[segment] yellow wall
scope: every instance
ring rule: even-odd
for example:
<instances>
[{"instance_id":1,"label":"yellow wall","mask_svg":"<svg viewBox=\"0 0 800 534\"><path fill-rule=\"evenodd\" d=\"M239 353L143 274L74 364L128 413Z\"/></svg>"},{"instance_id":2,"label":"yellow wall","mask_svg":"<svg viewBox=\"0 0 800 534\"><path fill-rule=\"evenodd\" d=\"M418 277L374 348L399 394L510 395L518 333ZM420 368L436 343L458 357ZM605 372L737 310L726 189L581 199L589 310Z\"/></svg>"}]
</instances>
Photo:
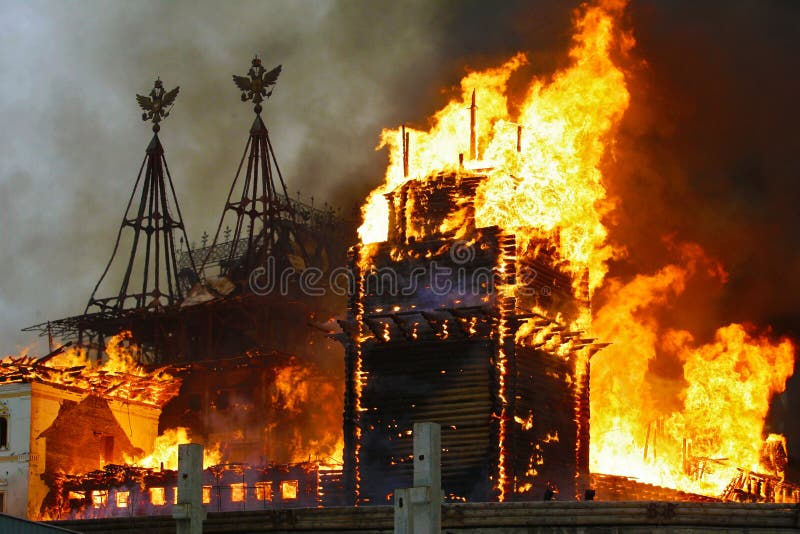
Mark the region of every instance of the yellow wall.
<instances>
[{"instance_id":1,"label":"yellow wall","mask_svg":"<svg viewBox=\"0 0 800 534\"><path fill-rule=\"evenodd\" d=\"M50 427L56 419L63 401L67 400L79 403L89 395L85 393L77 393L47 385L32 383L30 436L31 444L31 458L29 470L28 501L28 518L38 518L42 502L50 489L39 476L44 472L46 461L47 439L38 436ZM148 454L152 451L154 440L158 434L158 421L160 414L160 408L151 407L114 400L107 402L114 417L133 445ZM98 464L95 469L101 469L103 465Z\"/></svg>"},{"instance_id":2,"label":"yellow wall","mask_svg":"<svg viewBox=\"0 0 800 534\"><path fill-rule=\"evenodd\" d=\"M49 489L40 476L44 472L46 453L46 438L37 438L43 431L50 427L56 418L63 400L68 400L79 402L85 395L80 394L33 382L31 386L31 426L30 431L31 451L31 459L29 469L28 502L28 517L32 519L38 518L41 504Z\"/></svg>"}]
</instances>

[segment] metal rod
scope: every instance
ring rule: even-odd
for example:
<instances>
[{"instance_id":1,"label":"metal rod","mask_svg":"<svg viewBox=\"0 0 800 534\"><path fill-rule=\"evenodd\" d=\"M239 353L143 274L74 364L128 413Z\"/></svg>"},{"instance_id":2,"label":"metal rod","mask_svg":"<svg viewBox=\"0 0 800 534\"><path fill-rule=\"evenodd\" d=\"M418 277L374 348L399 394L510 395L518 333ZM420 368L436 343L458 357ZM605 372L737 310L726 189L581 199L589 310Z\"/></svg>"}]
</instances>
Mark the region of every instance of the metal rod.
<instances>
[{"instance_id":1,"label":"metal rod","mask_svg":"<svg viewBox=\"0 0 800 534\"><path fill-rule=\"evenodd\" d=\"M405 125L402 125L401 136L402 140L403 158L403 167L404 177L408 177L408 160L409 162L408 153L408 135L406 132Z\"/></svg>"},{"instance_id":2,"label":"metal rod","mask_svg":"<svg viewBox=\"0 0 800 534\"><path fill-rule=\"evenodd\" d=\"M470 160L477 160L477 151L476 128L476 112L477 108L476 103L476 93L473 89L470 110Z\"/></svg>"}]
</instances>

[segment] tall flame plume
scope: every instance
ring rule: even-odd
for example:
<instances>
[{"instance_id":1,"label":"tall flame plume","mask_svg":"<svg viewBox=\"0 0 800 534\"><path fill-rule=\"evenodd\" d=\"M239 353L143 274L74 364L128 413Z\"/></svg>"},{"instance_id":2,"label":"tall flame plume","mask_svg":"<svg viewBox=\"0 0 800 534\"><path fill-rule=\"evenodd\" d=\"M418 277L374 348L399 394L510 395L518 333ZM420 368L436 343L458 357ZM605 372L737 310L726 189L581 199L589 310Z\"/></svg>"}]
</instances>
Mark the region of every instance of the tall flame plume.
<instances>
[{"instance_id":1,"label":"tall flame plume","mask_svg":"<svg viewBox=\"0 0 800 534\"><path fill-rule=\"evenodd\" d=\"M793 368L795 349L790 339L774 340L768 331L743 324L721 325L711 341L698 341L692 332L662 324L663 309L673 306L693 278L703 275L725 284L724 268L693 243L673 246L675 261L652 273L642 273L628 280L607 278L609 260L624 257L626 246L611 239L608 225L617 204L606 195L615 157L615 140L631 98L631 81L618 63L628 57L636 41L619 24L626 2L603 1L578 8L569 66L548 77L532 77L520 102L509 91L509 79L523 72L528 60L521 52L494 68L469 73L461 80L459 94L430 118L430 129L399 128L383 130L378 149L388 148L389 162L384 183L370 193L362 209L363 223L358 231L363 245L387 240L389 209L384 195L409 180L423 180L434 172L459 169L459 155L470 154L470 112L473 93L477 94L477 155L462 166L487 174L474 199L477 226L498 226L516 235L518 258L537 255L537 242L555 243L554 262L573 277L577 297L588 303L599 289L606 299L596 311L587 306L573 327L592 330L592 336L613 343L593 358L591 374L591 470L636 477L643 481L718 496L738 468L759 470L760 451L765 441L782 439L764 436L764 423L772 397L782 392ZM677 377L656 383L649 368L658 353L667 353L680 363ZM368 265L371 247L361 249L360 265ZM459 228L460 220L446 221L447 230ZM410 152L402 132L409 132Z\"/></svg>"}]
</instances>

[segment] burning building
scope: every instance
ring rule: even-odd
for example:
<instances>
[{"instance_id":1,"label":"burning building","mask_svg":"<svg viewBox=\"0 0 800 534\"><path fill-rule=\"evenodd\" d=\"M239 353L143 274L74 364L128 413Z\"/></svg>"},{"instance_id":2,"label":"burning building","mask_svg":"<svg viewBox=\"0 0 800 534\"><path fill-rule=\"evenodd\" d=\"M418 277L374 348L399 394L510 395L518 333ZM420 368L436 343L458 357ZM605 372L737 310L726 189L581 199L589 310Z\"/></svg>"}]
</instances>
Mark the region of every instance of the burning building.
<instances>
[{"instance_id":1,"label":"burning building","mask_svg":"<svg viewBox=\"0 0 800 534\"><path fill-rule=\"evenodd\" d=\"M606 194L617 132L631 98L626 73L620 62L636 41L619 27L622 3L601 2L578 9L570 65L547 77L532 77L522 92L518 90L528 58L518 53L499 66L467 74L450 102L431 116L428 128L384 129L380 145L390 150L385 182L373 191L363 207L364 220L350 262L356 282L345 323L348 385L345 409L345 482L356 502L385 502L392 489L410 485L410 425L427 419L442 423L443 490L453 499L509 500L548 497L573 498L593 484L603 498L686 498L691 494L741 500L797 499L796 487L783 481L781 436L768 436L764 424L771 397L783 391L794 362L794 343L737 323L718 328L712 340L700 345L691 332L662 320L664 312L685 289L688 279L701 272L724 284L724 268L694 243L667 243L679 258L654 273L640 273L626 283L606 278L612 260L625 257L625 244L610 239L618 200ZM666 355L670 360L670 376L660 376L656 363Z\"/></svg>"},{"instance_id":2,"label":"burning building","mask_svg":"<svg viewBox=\"0 0 800 534\"><path fill-rule=\"evenodd\" d=\"M571 278L554 267L545 249L524 265L518 261L515 236L496 226L477 228L475 219L474 192L487 177L479 172L463 170L410 181L386 195L390 209L388 241L354 249L351 262L358 290L352 295L344 328L347 333L347 398L345 407L346 481L358 503L383 503L395 488L411 486L413 422L434 421L442 425L442 481L444 494L453 501L533 500L558 491L570 499L589 488L589 419L588 358L603 346L548 317L523 308L512 288L523 286L526 301L572 318L583 304L574 297ZM544 340L535 346L515 340L521 325L529 324Z\"/></svg>"},{"instance_id":3,"label":"burning building","mask_svg":"<svg viewBox=\"0 0 800 534\"><path fill-rule=\"evenodd\" d=\"M210 401L211 413L197 410L219 425L215 432L204 432L189 414L174 421L179 390L193 402L197 384L185 392L181 382L193 379L192 368L145 368L137 363L138 349L130 343L130 333L109 339L106 362L98 364L81 348L63 348L43 358L10 357L0 361L0 413L3 444L0 454L8 468L3 495L7 512L20 516L57 519L169 514L176 494L177 444L190 442L190 435L205 437L208 443L204 459L205 472L204 501L212 510L225 511L317 506L337 503L340 474L330 458L296 460L300 451L314 450L303 439L333 440L320 446L335 451L338 435L328 436L330 421L315 421L319 434L304 434L296 419L302 412L327 414L308 400L308 387L320 389L320 399L330 403L337 394L324 394L324 384L291 359L273 354L258 361L221 362L216 365L233 365L249 376L261 368L260 379L247 381L276 396L254 403L244 388L228 401L238 409L220 405L220 398ZM257 416L262 433L250 437L246 430L256 425L242 418ZM212 369L228 379L235 375L217 367ZM233 426L218 424L229 415ZM288 463L274 462L273 458L290 458ZM229 382L224 385L233 388L240 384Z\"/></svg>"},{"instance_id":4,"label":"burning building","mask_svg":"<svg viewBox=\"0 0 800 534\"><path fill-rule=\"evenodd\" d=\"M61 519L84 519L96 517L115 517L171 515L173 505L177 503L177 470L148 468L126 465L108 465L103 469L75 475L58 474L54 478L53 504L48 510L49 517ZM280 508L317 507L324 492L321 487L319 464L310 462L290 465L268 465L220 464L204 468L202 502L209 511L238 511Z\"/></svg>"},{"instance_id":5,"label":"burning building","mask_svg":"<svg viewBox=\"0 0 800 534\"><path fill-rule=\"evenodd\" d=\"M248 98L254 101L256 113L215 234L210 245L205 235L199 248L189 242L159 132L179 89L166 92L160 79L148 97L136 95L146 120L152 120L154 135L148 145L108 263L90 297L83 314L30 327L26 330L64 339L73 339L101 359L105 340L123 331L130 331L141 349L143 362L172 364L240 356L251 350L275 350L295 354L307 348L311 323L323 323L335 315L342 297L312 298L298 288L299 273L311 267L324 271L343 264L345 224L330 206L320 209L289 196L261 111L267 89L277 82L280 66L267 73L257 57L247 77L234 76L238 85L253 84ZM277 279L292 269L293 277Z\"/></svg>"},{"instance_id":6,"label":"burning building","mask_svg":"<svg viewBox=\"0 0 800 534\"><path fill-rule=\"evenodd\" d=\"M108 359L103 365L96 365L77 349L58 350L43 358L11 357L0 361L0 396L4 422L4 445L0 450L4 463L12 468L7 470L7 512L19 516L40 517L52 498L53 479L61 474L94 470L109 464L120 463L127 457L138 457L151 449L158 434L158 423L162 405L178 393L181 382L163 369L145 369L136 364L135 355L128 344L129 338L122 336L112 339L107 348Z\"/></svg>"},{"instance_id":7,"label":"burning building","mask_svg":"<svg viewBox=\"0 0 800 534\"><path fill-rule=\"evenodd\" d=\"M201 248L190 246L158 131L180 89L166 90L160 79L148 96L136 95L146 120L153 121L153 132L108 264L90 298L84 314L31 327L47 336L74 340L87 362L106 363L109 346L121 335L136 345L135 363L149 369L168 367L175 378L171 397L159 399L148 437L134 449L129 447L101 460L47 466L31 478L50 488L49 514L73 517L162 511L145 490L152 485L169 489L171 463L143 456L157 453L160 445L175 449L190 438L219 453L208 466L234 466L243 480L230 482L229 470L219 467L217 507L254 505L256 501L274 506L310 505L336 492L322 490L320 480L335 487L340 481L335 466L341 463L341 415L342 391L340 346L329 337L328 325L344 298L327 292L323 298L304 290L297 278L308 269L326 272L344 262L344 223L329 206L321 209L289 197L261 111L269 89L277 82L280 66L267 72L256 57L247 76L233 76L245 100L253 100L255 117L216 232L210 245L204 236ZM111 492L125 493L136 506L110 506ZM238 484L249 497L238 500L224 494ZM41 497L29 502L29 516L38 517ZM173 436L179 428L183 437L159 444L155 437ZM306 474L292 478L297 468Z\"/></svg>"},{"instance_id":8,"label":"burning building","mask_svg":"<svg viewBox=\"0 0 800 534\"><path fill-rule=\"evenodd\" d=\"M612 58L625 53L633 41L617 29L612 5L581 7L570 65L547 79L533 78L520 99L508 87L528 59L519 53L498 67L470 73L462 80L461 94L436 114L428 131L402 128L383 131L382 145L391 149L386 181L367 198L359 242L345 260L344 223L331 211L289 197L261 111L281 68L266 71L256 57L247 76L233 77L245 100L254 102L254 120L214 237L199 247L189 245L158 132L178 89L166 92L160 83L139 101L155 128L110 262L82 315L36 326L44 335L75 339L98 364L106 361L109 342L126 331L139 348L137 363L170 367L178 392L140 411L159 408L147 422L148 436L167 436L178 427L219 454L206 468L206 504L219 510L334 504L338 484L353 504L386 504L394 489L411 485L413 423L430 420L442 425L443 491L449 501L507 501L592 496L608 499L654 498L665 499L798 500L800 493L784 480L785 446L779 436L764 436L764 421L772 394L782 391L794 357L793 343L750 334L739 324L720 328L714 341L700 346L688 332L661 326L650 306L666 303L695 271L723 272L697 245L678 244L685 265L670 265L654 274L643 273L627 284L605 281L611 260L624 254L624 244L612 242L607 226L616 200L608 198L603 170L630 98L625 74ZM34 513L43 501L69 517L164 513L174 496L174 466L149 454L158 439L140 442L112 424L119 408L96 398L138 398L137 378L104 389L91 382L90 396L47 408L54 419L29 434L47 442L51 462L35 472ZM349 300L306 292L298 277L318 273L347 262L351 279ZM664 396L647 382L650 362L667 351L684 365ZM57 442L70 420L107 422L91 444L79 449ZM103 284L115 282L111 266L122 258L121 285L103 298ZM344 449L343 473L321 466ZM0 410L0 430L8 414L28 412L10 404ZM38 378L43 362L21 361ZM72 464L62 459L87 452L92 458ZM84 368L65 371L66 375L95 376ZM607 285L607 293L597 309L596 292ZM337 334L330 327L346 308ZM332 336L345 344L344 359Z\"/></svg>"}]
</instances>

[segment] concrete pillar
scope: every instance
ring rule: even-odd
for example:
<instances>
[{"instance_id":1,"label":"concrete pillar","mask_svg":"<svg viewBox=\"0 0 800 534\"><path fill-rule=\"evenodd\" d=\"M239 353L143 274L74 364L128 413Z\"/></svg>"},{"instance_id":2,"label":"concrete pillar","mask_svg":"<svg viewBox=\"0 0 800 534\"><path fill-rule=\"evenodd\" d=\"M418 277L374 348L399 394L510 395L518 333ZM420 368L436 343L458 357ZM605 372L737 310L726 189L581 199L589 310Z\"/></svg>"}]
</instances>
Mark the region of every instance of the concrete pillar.
<instances>
[{"instance_id":1,"label":"concrete pillar","mask_svg":"<svg viewBox=\"0 0 800 534\"><path fill-rule=\"evenodd\" d=\"M413 518L411 496L411 488L403 488L394 490L394 534L409 534L414 532Z\"/></svg>"},{"instance_id":2,"label":"concrete pillar","mask_svg":"<svg viewBox=\"0 0 800 534\"><path fill-rule=\"evenodd\" d=\"M435 423L415 423L413 432L414 446L414 487L395 490L394 508L395 516L395 534L439 534L441 530L441 506L442 502L441 479L441 448L440 425Z\"/></svg>"},{"instance_id":3,"label":"concrete pillar","mask_svg":"<svg viewBox=\"0 0 800 534\"><path fill-rule=\"evenodd\" d=\"M203 447L199 444L181 444L178 451L178 491L177 504L173 506L173 516L176 520L176 534L202 534L202 524L207 515L203 507L202 502L203 470Z\"/></svg>"}]
</instances>

